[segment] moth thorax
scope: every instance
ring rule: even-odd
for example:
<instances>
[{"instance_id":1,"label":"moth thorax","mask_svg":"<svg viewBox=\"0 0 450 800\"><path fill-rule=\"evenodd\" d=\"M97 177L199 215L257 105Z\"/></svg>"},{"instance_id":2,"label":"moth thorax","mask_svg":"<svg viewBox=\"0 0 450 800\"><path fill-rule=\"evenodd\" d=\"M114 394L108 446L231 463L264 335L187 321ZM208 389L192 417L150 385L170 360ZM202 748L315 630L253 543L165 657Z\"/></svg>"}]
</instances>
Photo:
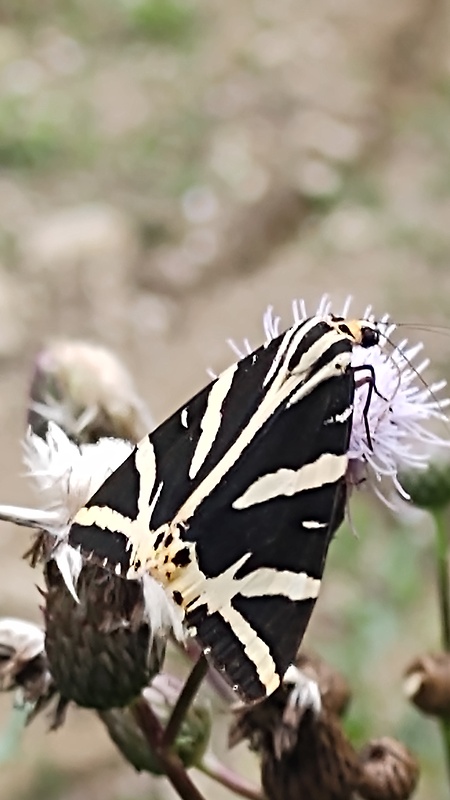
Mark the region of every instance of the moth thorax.
<instances>
[{"instance_id":1,"label":"moth thorax","mask_svg":"<svg viewBox=\"0 0 450 800\"><path fill-rule=\"evenodd\" d=\"M331 315L331 324L341 333L350 339L353 343L365 348L369 348L379 344L380 340L380 332L376 324L368 320L349 320Z\"/></svg>"}]
</instances>

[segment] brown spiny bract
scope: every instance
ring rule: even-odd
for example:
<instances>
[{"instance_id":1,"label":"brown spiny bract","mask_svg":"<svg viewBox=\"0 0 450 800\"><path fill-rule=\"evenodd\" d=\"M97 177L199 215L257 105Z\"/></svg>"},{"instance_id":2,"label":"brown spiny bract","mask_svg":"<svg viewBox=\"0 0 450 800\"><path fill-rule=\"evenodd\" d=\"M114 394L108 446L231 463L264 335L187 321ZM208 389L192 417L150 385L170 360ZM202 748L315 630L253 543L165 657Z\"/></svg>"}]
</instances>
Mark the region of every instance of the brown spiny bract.
<instances>
[{"instance_id":1,"label":"brown spiny bract","mask_svg":"<svg viewBox=\"0 0 450 800\"><path fill-rule=\"evenodd\" d=\"M384 737L368 743L360 752L359 756L361 767L361 778L358 788L359 794L366 800L409 800L416 787L419 776L419 768L416 759L403 744L389 737Z\"/></svg>"},{"instance_id":2,"label":"brown spiny bract","mask_svg":"<svg viewBox=\"0 0 450 800\"><path fill-rule=\"evenodd\" d=\"M357 756L352 746L346 738L338 718L324 709L317 717L309 708L303 715L298 728L296 742L292 748L277 756L273 738L267 735L265 745L261 751L262 758L261 773L262 785L269 800L349 800L360 781L360 767Z\"/></svg>"},{"instance_id":3,"label":"brown spiny bract","mask_svg":"<svg viewBox=\"0 0 450 800\"><path fill-rule=\"evenodd\" d=\"M412 662L405 672L404 689L406 695L414 705L427 714L443 717L450 717L450 653L440 653L423 655Z\"/></svg>"},{"instance_id":4,"label":"brown spiny bract","mask_svg":"<svg viewBox=\"0 0 450 800\"><path fill-rule=\"evenodd\" d=\"M131 702L161 667L166 644L157 637L151 640L151 632L144 618L144 602L140 583L122 580L89 563L83 567L76 587L80 602L76 603L66 587L55 561L49 561L45 568L47 596L44 612L46 632L46 649L51 672L62 696L83 706L99 709L121 707Z\"/></svg>"}]
</instances>

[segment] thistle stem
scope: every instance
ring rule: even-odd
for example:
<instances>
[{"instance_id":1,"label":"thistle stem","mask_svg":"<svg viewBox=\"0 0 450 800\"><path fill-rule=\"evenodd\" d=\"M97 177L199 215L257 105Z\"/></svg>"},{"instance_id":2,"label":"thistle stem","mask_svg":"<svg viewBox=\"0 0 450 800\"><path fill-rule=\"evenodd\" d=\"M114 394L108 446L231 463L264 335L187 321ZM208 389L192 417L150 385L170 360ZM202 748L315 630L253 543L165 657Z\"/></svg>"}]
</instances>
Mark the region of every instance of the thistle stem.
<instances>
[{"instance_id":1,"label":"thistle stem","mask_svg":"<svg viewBox=\"0 0 450 800\"><path fill-rule=\"evenodd\" d=\"M234 793L249 800L265 800L260 790L245 779L238 775L219 761L212 753L206 753L202 762L198 767L198 769Z\"/></svg>"},{"instance_id":2,"label":"thistle stem","mask_svg":"<svg viewBox=\"0 0 450 800\"><path fill-rule=\"evenodd\" d=\"M208 662L202 653L190 673L182 689L165 728L161 741L161 746L166 749L169 749L175 740L179 731L181 725L208 670Z\"/></svg>"},{"instance_id":3,"label":"thistle stem","mask_svg":"<svg viewBox=\"0 0 450 800\"><path fill-rule=\"evenodd\" d=\"M446 522L444 509L434 509L433 513L436 531L436 550L438 590L440 613L442 646L445 651L450 652L450 592L449 569L449 551L448 534L446 528ZM447 766L448 777L450 781L450 719L443 717L440 721L440 725Z\"/></svg>"},{"instance_id":4,"label":"thistle stem","mask_svg":"<svg viewBox=\"0 0 450 800\"><path fill-rule=\"evenodd\" d=\"M206 800L189 777L186 769L177 754L161 745L164 730L159 721L145 700L141 698L133 704L133 713L137 722L142 730L153 753L157 756L168 779L182 800Z\"/></svg>"}]
</instances>

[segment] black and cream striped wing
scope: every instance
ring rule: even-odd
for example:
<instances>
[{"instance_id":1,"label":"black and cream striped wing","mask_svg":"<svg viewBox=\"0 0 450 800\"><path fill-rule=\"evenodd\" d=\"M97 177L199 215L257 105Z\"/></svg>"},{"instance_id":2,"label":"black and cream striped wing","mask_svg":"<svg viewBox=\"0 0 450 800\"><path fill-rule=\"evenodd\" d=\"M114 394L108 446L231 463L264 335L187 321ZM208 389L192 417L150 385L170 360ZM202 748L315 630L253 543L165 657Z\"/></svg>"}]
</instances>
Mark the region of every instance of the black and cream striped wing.
<instances>
[{"instance_id":1,"label":"black and cream striped wing","mask_svg":"<svg viewBox=\"0 0 450 800\"><path fill-rule=\"evenodd\" d=\"M354 384L350 368L335 377L332 371L314 385L310 372L298 382L291 377L298 363L325 332L320 327L308 340L299 339L298 351L290 351L283 336L234 365L140 443L124 464L110 477L80 513L71 529L70 543L126 573L132 564L145 564L183 609L186 621L214 663L247 700L259 699L275 689L296 653L319 590L324 561L331 536L342 520L345 500L345 476ZM291 382L289 391L275 394L273 387L284 359L279 355L283 347L290 359L286 375ZM332 362L333 352L325 348L317 360L317 368ZM352 350L348 340L338 340L332 347L346 355ZM271 391L275 400L264 414ZM293 402L301 384L302 399Z\"/></svg>"}]
</instances>

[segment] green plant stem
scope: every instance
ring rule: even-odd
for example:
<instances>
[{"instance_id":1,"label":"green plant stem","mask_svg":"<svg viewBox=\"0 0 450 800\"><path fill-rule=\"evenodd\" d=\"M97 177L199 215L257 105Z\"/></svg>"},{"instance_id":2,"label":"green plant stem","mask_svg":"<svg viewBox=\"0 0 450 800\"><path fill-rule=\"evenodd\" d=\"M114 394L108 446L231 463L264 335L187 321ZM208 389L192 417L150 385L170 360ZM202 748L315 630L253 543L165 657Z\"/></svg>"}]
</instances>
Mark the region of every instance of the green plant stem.
<instances>
[{"instance_id":1,"label":"green plant stem","mask_svg":"<svg viewBox=\"0 0 450 800\"><path fill-rule=\"evenodd\" d=\"M184 685L173 709L162 736L161 745L164 749L169 749L175 740L179 731L181 725L208 670L208 662L202 653L191 671Z\"/></svg>"},{"instance_id":2,"label":"green plant stem","mask_svg":"<svg viewBox=\"0 0 450 800\"><path fill-rule=\"evenodd\" d=\"M201 771L234 793L249 800L264 800L263 794L253 785L220 762L212 753L206 753L202 762L198 767Z\"/></svg>"},{"instance_id":3,"label":"green plant stem","mask_svg":"<svg viewBox=\"0 0 450 800\"><path fill-rule=\"evenodd\" d=\"M190 778L184 765L176 753L161 746L162 739L164 731L159 721L152 711L148 704L143 698L139 698L133 705L132 709L136 720L145 736L152 751L158 758L162 768L170 782L182 800L206 800L200 792Z\"/></svg>"},{"instance_id":4,"label":"green plant stem","mask_svg":"<svg viewBox=\"0 0 450 800\"><path fill-rule=\"evenodd\" d=\"M433 513L436 531L436 550L438 591L440 611L441 632L442 646L445 651L450 652L450 592L449 569L449 552L448 533L446 527L445 511L442 509L435 509ZM446 760L448 776L450 781L450 719L446 718L440 719L440 725Z\"/></svg>"},{"instance_id":5,"label":"green plant stem","mask_svg":"<svg viewBox=\"0 0 450 800\"><path fill-rule=\"evenodd\" d=\"M442 646L445 651L450 652L450 592L449 569L448 534L446 528L446 523L444 511L439 509L433 512L436 530L436 544L437 566L438 589L440 610Z\"/></svg>"}]
</instances>

